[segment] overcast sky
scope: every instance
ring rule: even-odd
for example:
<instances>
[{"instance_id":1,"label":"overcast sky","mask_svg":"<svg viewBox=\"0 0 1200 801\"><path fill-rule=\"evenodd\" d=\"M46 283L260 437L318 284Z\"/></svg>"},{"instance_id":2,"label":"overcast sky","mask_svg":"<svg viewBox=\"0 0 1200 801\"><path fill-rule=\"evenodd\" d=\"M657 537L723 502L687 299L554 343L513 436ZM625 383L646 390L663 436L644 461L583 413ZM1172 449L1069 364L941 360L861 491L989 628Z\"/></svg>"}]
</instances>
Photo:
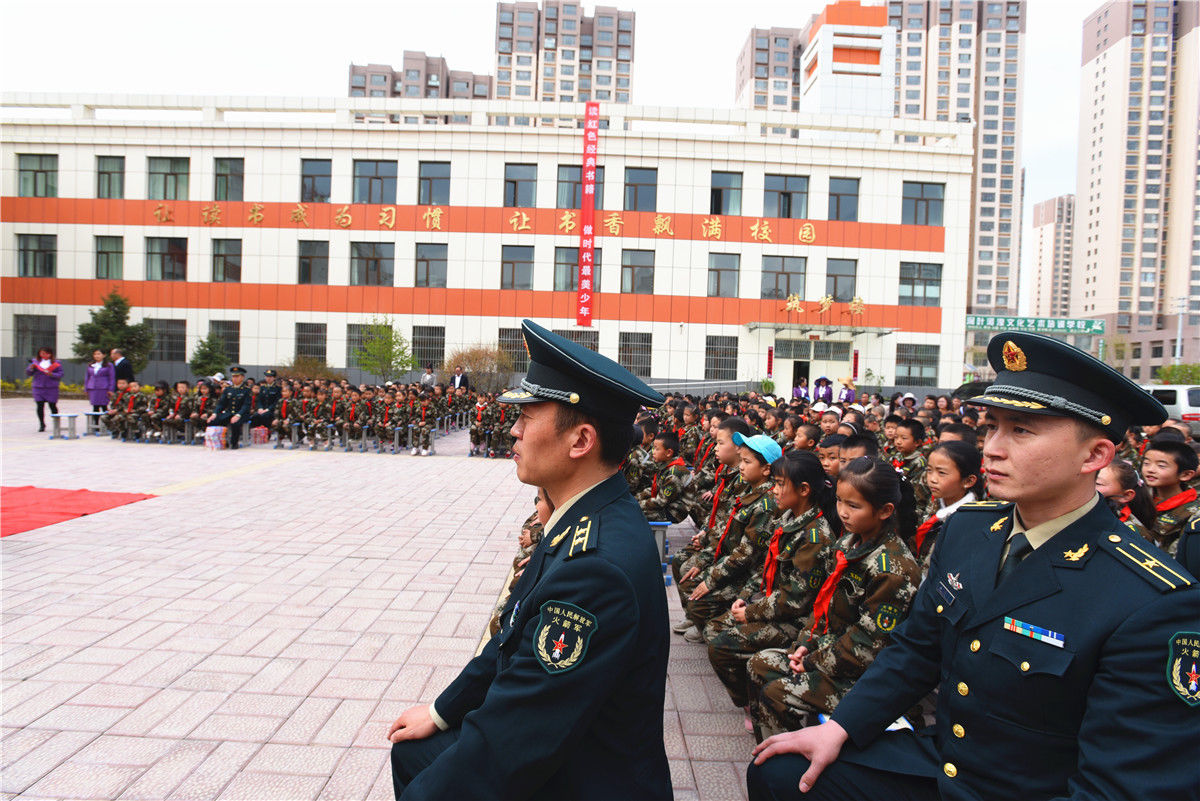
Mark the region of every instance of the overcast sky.
<instances>
[{"instance_id":1,"label":"overcast sky","mask_svg":"<svg viewBox=\"0 0 1200 801\"><path fill-rule=\"evenodd\" d=\"M349 62L399 64L405 48L444 56L452 68L493 74L495 5L491 0L321 0L159 1L125 0L2 0L0 17L7 34L0 50L0 85L6 91L285 95L345 95ZM827 3L822 0L723 0L610 0L610 4L638 12L632 101L643 105L732 106L735 59L751 27L800 27ZM1034 202L1074 191L1081 23L1102 0L1029 0L1025 58L1024 165L1026 170L1025 219L1027 234ZM677 70L680 57L689 64L686 77ZM1032 249L1024 248L1026 266ZM596 3L584 2L589 14Z\"/></svg>"}]
</instances>

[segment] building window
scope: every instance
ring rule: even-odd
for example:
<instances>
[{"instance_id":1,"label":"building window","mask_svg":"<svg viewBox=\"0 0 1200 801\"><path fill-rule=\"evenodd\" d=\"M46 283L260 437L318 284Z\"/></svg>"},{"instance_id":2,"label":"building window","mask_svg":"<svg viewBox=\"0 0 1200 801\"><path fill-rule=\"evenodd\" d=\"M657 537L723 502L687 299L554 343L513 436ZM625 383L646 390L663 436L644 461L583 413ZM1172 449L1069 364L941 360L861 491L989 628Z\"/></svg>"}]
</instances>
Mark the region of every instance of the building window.
<instances>
[{"instance_id":1,"label":"building window","mask_svg":"<svg viewBox=\"0 0 1200 801\"><path fill-rule=\"evenodd\" d=\"M599 332L594 329L553 329L552 332L588 349L598 352L599 346Z\"/></svg>"},{"instance_id":2,"label":"building window","mask_svg":"<svg viewBox=\"0 0 1200 801\"><path fill-rule=\"evenodd\" d=\"M582 208L583 193L583 186L581 178L581 167L564 165L559 165L558 171L556 207L562 209L577 209ZM603 206L603 194L604 168L600 166L595 168L594 180L595 184L594 207L598 209Z\"/></svg>"},{"instance_id":3,"label":"building window","mask_svg":"<svg viewBox=\"0 0 1200 801\"><path fill-rule=\"evenodd\" d=\"M149 360L153 361L186 362L186 319L164 319L146 318L146 322L154 334L154 343L149 355Z\"/></svg>"},{"instance_id":4,"label":"building window","mask_svg":"<svg viewBox=\"0 0 1200 801\"><path fill-rule=\"evenodd\" d=\"M178 158L172 157L148 157L148 198L154 200L188 200L189 161L187 157Z\"/></svg>"},{"instance_id":5,"label":"building window","mask_svg":"<svg viewBox=\"0 0 1200 801\"><path fill-rule=\"evenodd\" d=\"M769 175L765 175L764 203L764 218L805 219L807 215L808 178L804 176Z\"/></svg>"},{"instance_id":6,"label":"building window","mask_svg":"<svg viewBox=\"0 0 1200 801\"><path fill-rule=\"evenodd\" d=\"M532 164L505 164L504 191L504 206L512 208L520 207L529 208L536 206L536 186L537 166Z\"/></svg>"},{"instance_id":7,"label":"building window","mask_svg":"<svg viewBox=\"0 0 1200 801\"><path fill-rule=\"evenodd\" d=\"M896 359L896 381L897 385L920 386L937 386L939 351L939 345L907 344L897 344Z\"/></svg>"},{"instance_id":8,"label":"building window","mask_svg":"<svg viewBox=\"0 0 1200 801\"><path fill-rule=\"evenodd\" d=\"M449 203L450 188L451 166L449 162L420 162L419 167L418 190L418 204L425 205L445 205Z\"/></svg>"},{"instance_id":9,"label":"building window","mask_svg":"<svg viewBox=\"0 0 1200 801\"><path fill-rule=\"evenodd\" d=\"M526 372L529 367L529 355L527 351L521 329L517 328L498 328L498 348L507 355L510 361L513 371L518 372Z\"/></svg>"},{"instance_id":10,"label":"building window","mask_svg":"<svg viewBox=\"0 0 1200 801\"><path fill-rule=\"evenodd\" d=\"M762 261L761 298L785 299L793 295L803 297L805 290L806 257L776 256L764 255Z\"/></svg>"},{"instance_id":11,"label":"building window","mask_svg":"<svg viewBox=\"0 0 1200 801\"><path fill-rule=\"evenodd\" d=\"M50 347L56 355L58 351L56 344L56 315L36 315L14 314L14 354L19 358L33 358L41 348Z\"/></svg>"},{"instance_id":12,"label":"building window","mask_svg":"<svg viewBox=\"0 0 1200 801\"><path fill-rule=\"evenodd\" d=\"M636 376L645 378L651 375L652 333L628 332L619 332L618 353L618 363Z\"/></svg>"},{"instance_id":13,"label":"building window","mask_svg":"<svg viewBox=\"0 0 1200 801\"><path fill-rule=\"evenodd\" d=\"M657 177L657 169L651 168L626 168L625 175L625 186L624 211L656 211Z\"/></svg>"},{"instance_id":14,"label":"building window","mask_svg":"<svg viewBox=\"0 0 1200 801\"><path fill-rule=\"evenodd\" d=\"M95 244L95 278L100 279L121 279L123 275L123 236L97 236L94 238Z\"/></svg>"},{"instance_id":15,"label":"building window","mask_svg":"<svg viewBox=\"0 0 1200 801\"><path fill-rule=\"evenodd\" d=\"M413 326L412 353L417 365L422 367L429 364L436 366L440 365L444 360L445 342L445 328L441 326Z\"/></svg>"},{"instance_id":16,"label":"building window","mask_svg":"<svg viewBox=\"0 0 1200 801\"><path fill-rule=\"evenodd\" d=\"M717 253L709 253L707 296L733 298L738 297L738 277L741 257L737 254Z\"/></svg>"},{"instance_id":17,"label":"building window","mask_svg":"<svg viewBox=\"0 0 1200 801\"><path fill-rule=\"evenodd\" d=\"M521 246L503 245L502 250L501 278L500 289L532 289L533 281L533 270L534 248L530 246Z\"/></svg>"},{"instance_id":18,"label":"building window","mask_svg":"<svg viewBox=\"0 0 1200 801\"><path fill-rule=\"evenodd\" d=\"M325 159L302 159L301 164L302 174L301 178L300 201L317 203L329 202L331 190L331 160Z\"/></svg>"},{"instance_id":19,"label":"building window","mask_svg":"<svg viewBox=\"0 0 1200 801\"><path fill-rule=\"evenodd\" d=\"M299 323L295 323L295 356L296 360L305 359L311 359L322 364L326 363L327 345L327 327L325 323Z\"/></svg>"},{"instance_id":20,"label":"building window","mask_svg":"<svg viewBox=\"0 0 1200 801\"><path fill-rule=\"evenodd\" d=\"M221 342L223 349L231 364L236 364L240 362L240 320L209 320L209 334L217 337Z\"/></svg>"},{"instance_id":21,"label":"building window","mask_svg":"<svg viewBox=\"0 0 1200 801\"><path fill-rule=\"evenodd\" d=\"M214 199L218 201L230 201L239 202L243 200L244 175L244 158L215 158L215 174Z\"/></svg>"},{"instance_id":22,"label":"building window","mask_svg":"<svg viewBox=\"0 0 1200 801\"><path fill-rule=\"evenodd\" d=\"M578 291L579 278L578 249L571 247L556 247L554 258L554 291ZM585 275L585 280L590 282L583 288L594 293L600 291L600 272L602 248L594 248L593 263Z\"/></svg>"},{"instance_id":23,"label":"building window","mask_svg":"<svg viewBox=\"0 0 1200 801\"><path fill-rule=\"evenodd\" d=\"M417 243L415 247L415 272L414 283L415 287L445 288L447 284L448 245L444 244Z\"/></svg>"},{"instance_id":24,"label":"building window","mask_svg":"<svg viewBox=\"0 0 1200 801\"><path fill-rule=\"evenodd\" d=\"M395 161L354 160L353 204L394 204L396 200L397 165Z\"/></svg>"},{"instance_id":25,"label":"building window","mask_svg":"<svg viewBox=\"0 0 1200 801\"><path fill-rule=\"evenodd\" d=\"M58 155L38 154L18 154L18 196L23 197L57 197Z\"/></svg>"},{"instance_id":26,"label":"building window","mask_svg":"<svg viewBox=\"0 0 1200 801\"><path fill-rule=\"evenodd\" d=\"M350 284L354 286L394 286L394 242L351 242Z\"/></svg>"},{"instance_id":27,"label":"building window","mask_svg":"<svg viewBox=\"0 0 1200 801\"><path fill-rule=\"evenodd\" d=\"M18 277L45 277L52 278L56 276L57 235L23 234L18 234Z\"/></svg>"},{"instance_id":28,"label":"building window","mask_svg":"<svg viewBox=\"0 0 1200 801\"><path fill-rule=\"evenodd\" d=\"M242 241L234 239L214 239L212 260L213 282L241 282L242 255Z\"/></svg>"},{"instance_id":29,"label":"building window","mask_svg":"<svg viewBox=\"0 0 1200 801\"><path fill-rule=\"evenodd\" d=\"M625 294L653 294L654 274L654 250L631 250L622 250L621 292Z\"/></svg>"},{"instance_id":30,"label":"building window","mask_svg":"<svg viewBox=\"0 0 1200 801\"><path fill-rule=\"evenodd\" d=\"M329 241L310 241L300 240L299 245L298 268L298 284L328 285Z\"/></svg>"},{"instance_id":31,"label":"building window","mask_svg":"<svg viewBox=\"0 0 1200 801\"><path fill-rule=\"evenodd\" d=\"M97 198L110 199L124 199L124 183L125 161L124 157L116 156L97 156L97 185L96 194Z\"/></svg>"},{"instance_id":32,"label":"building window","mask_svg":"<svg viewBox=\"0 0 1200 801\"><path fill-rule=\"evenodd\" d=\"M838 221L858 221L858 207L859 179L849 178L830 178L828 219Z\"/></svg>"},{"instance_id":33,"label":"building window","mask_svg":"<svg viewBox=\"0 0 1200 801\"><path fill-rule=\"evenodd\" d=\"M146 241L146 280L187 281L187 238L178 238L147 237Z\"/></svg>"},{"instance_id":34,"label":"building window","mask_svg":"<svg viewBox=\"0 0 1200 801\"><path fill-rule=\"evenodd\" d=\"M937 264L901 262L899 277L899 305L910 306L939 306L942 266Z\"/></svg>"},{"instance_id":35,"label":"building window","mask_svg":"<svg viewBox=\"0 0 1200 801\"><path fill-rule=\"evenodd\" d=\"M737 373L738 341L737 336L724 336L710 335L706 337L705 362L705 380L736 381Z\"/></svg>"},{"instance_id":36,"label":"building window","mask_svg":"<svg viewBox=\"0 0 1200 801\"><path fill-rule=\"evenodd\" d=\"M826 294L833 297L835 302L849 302L855 297L856 289L856 280L857 260L849 259L827 259Z\"/></svg>"},{"instance_id":37,"label":"building window","mask_svg":"<svg viewBox=\"0 0 1200 801\"><path fill-rule=\"evenodd\" d=\"M903 182L903 200L902 223L906 224L943 226L944 184L932 183Z\"/></svg>"},{"instance_id":38,"label":"building window","mask_svg":"<svg viewBox=\"0 0 1200 801\"><path fill-rule=\"evenodd\" d=\"M741 216L741 208L742 173L712 171L711 179L710 200L710 214Z\"/></svg>"},{"instance_id":39,"label":"building window","mask_svg":"<svg viewBox=\"0 0 1200 801\"><path fill-rule=\"evenodd\" d=\"M370 328L370 324L355 324L351 323L347 325L346 348L346 358L345 363L348 368L356 368L361 369L361 365L357 357L358 352L363 348Z\"/></svg>"}]
</instances>

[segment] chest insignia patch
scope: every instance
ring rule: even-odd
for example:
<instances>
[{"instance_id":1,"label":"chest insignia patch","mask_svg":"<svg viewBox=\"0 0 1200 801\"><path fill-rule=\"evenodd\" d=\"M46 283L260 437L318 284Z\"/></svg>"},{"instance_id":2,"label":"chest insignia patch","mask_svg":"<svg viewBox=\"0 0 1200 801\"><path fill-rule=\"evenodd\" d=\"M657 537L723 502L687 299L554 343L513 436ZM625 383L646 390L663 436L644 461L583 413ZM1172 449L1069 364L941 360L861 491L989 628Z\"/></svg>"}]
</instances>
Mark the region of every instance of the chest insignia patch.
<instances>
[{"instance_id":1,"label":"chest insignia patch","mask_svg":"<svg viewBox=\"0 0 1200 801\"><path fill-rule=\"evenodd\" d=\"M1004 620L1004 629L1028 637L1058 648L1063 648L1066 640L1062 634L1006 616Z\"/></svg>"},{"instance_id":2,"label":"chest insignia patch","mask_svg":"<svg viewBox=\"0 0 1200 801\"><path fill-rule=\"evenodd\" d=\"M541 606L538 625L534 635L535 658L548 674L554 675L566 672L579 666L584 660L590 639L599 626L594 615L575 605L563 601L549 600Z\"/></svg>"},{"instance_id":3,"label":"chest insignia patch","mask_svg":"<svg viewBox=\"0 0 1200 801\"><path fill-rule=\"evenodd\" d=\"M947 581L954 590L961 590L963 586L959 578L959 574L947 573Z\"/></svg>"},{"instance_id":4,"label":"chest insignia patch","mask_svg":"<svg viewBox=\"0 0 1200 801\"><path fill-rule=\"evenodd\" d=\"M1200 706L1200 650L1200 632L1185 632L1177 632L1170 640L1167 662L1167 676L1169 685L1175 694L1188 705L1193 707Z\"/></svg>"}]
</instances>

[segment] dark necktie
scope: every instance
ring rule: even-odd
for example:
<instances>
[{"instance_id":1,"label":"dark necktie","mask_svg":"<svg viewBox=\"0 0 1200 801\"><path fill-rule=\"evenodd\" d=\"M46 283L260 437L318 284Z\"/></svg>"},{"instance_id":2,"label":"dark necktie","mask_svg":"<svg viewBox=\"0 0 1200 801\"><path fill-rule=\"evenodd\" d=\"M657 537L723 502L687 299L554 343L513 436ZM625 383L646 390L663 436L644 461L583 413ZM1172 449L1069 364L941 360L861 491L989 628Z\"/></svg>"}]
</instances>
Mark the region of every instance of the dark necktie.
<instances>
[{"instance_id":1,"label":"dark necktie","mask_svg":"<svg viewBox=\"0 0 1200 801\"><path fill-rule=\"evenodd\" d=\"M1007 557L999 568L996 578L996 586L999 587L1010 574L1015 571L1019 564L1033 549L1024 533L1016 533L1009 542L1009 549Z\"/></svg>"}]
</instances>

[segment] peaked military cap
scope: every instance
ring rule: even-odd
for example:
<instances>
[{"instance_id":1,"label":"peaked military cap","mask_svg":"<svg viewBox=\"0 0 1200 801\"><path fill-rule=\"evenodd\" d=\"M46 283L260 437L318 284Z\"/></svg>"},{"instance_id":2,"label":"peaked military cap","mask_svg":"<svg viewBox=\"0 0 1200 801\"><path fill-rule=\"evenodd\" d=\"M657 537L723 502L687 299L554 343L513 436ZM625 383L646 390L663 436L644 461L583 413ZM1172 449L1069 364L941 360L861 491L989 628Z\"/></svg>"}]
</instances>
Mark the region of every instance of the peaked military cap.
<instances>
[{"instance_id":1,"label":"peaked military cap","mask_svg":"<svg viewBox=\"0 0 1200 801\"><path fill-rule=\"evenodd\" d=\"M518 404L548 401L558 401L577 408L586 415L618 422L631 422L641 406L658 407L665 401L664 397L626 369L610 359L550 331L526 318L521 324L530 359L527 375L518 388L504 392L496 399L503 403Z\"/></svg>"},{"instance_id":2,"label":"peaked military cap","mask_svg":"<svg viewBox=\"0 0 1200 801\"><path fill-rule=\"evenodd\" d=\"M1160 424L1167 418L1166 410L1152 395L1110 367L1077 348L1047 336L1030 333L1004 332L993 337L988 346L988 360L997 373L995 381L982 395L968 399L966 403L1003 408L1031 414L1069 416L1085 420L1102 429L1111 441L1120 443L1129 425Z\"/></svg>"},{"instance_id":3,"label":"peaked military cap","mask_svg":"<svg viewBox=\"0 0 1200 801\"><path fill-rule=\"evenodd\" d=\"M277 372L273 369L269 369L265 371L264 375L269 377L273 377L277 376Z\"/></svg>"},{"instance_id":4,"label":"peaked military cap","mask_svg":"<svg viewBox=\"0 0 1200 801\"><path fill-rule=\"evenodd\" d=\"M238 374L245 375L247 371L243 367L234 365L230 369L230 374Z\"/></svg>"}]
</instances>

